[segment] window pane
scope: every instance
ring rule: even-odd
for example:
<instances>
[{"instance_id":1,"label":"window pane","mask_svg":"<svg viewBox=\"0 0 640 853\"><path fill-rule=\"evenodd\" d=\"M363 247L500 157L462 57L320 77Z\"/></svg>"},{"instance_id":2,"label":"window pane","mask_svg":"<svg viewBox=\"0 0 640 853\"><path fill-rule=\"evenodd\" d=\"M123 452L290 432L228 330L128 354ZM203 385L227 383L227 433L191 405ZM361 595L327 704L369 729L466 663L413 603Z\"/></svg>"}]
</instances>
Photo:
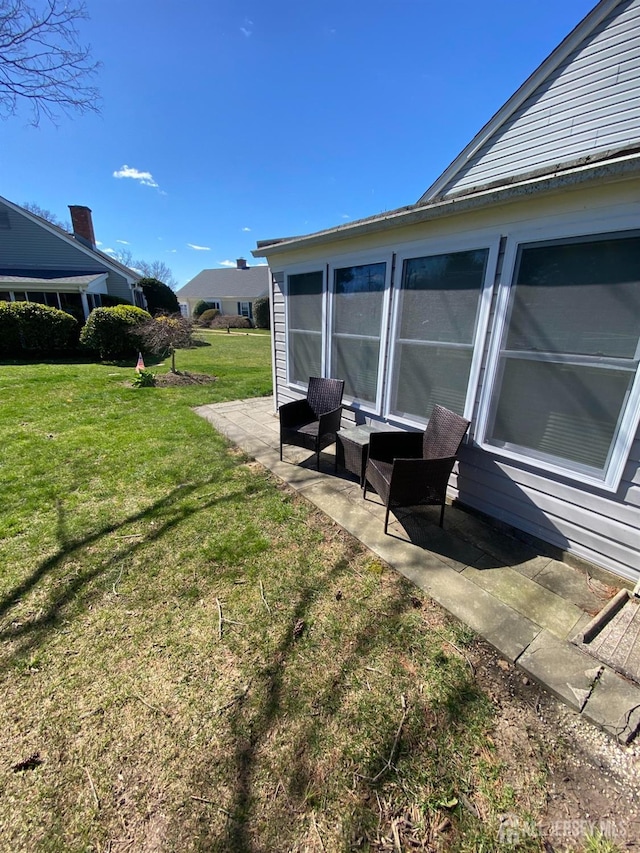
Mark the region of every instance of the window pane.
<instances>
[{"instance_id":1,"label":"window pane","mask_svg":"<svg viewBox=\"0 0 640 853\"><path fill-rule=\"evenodd\" d=\"M288 276L288 320L290 329L306 329L320 332L322 328L322 307L323 273L320 271Z\"/></svg>"},{"instance_id":2,"label":"window pane","mask_svg":"<svg viewBox=\"0 0 640 853\"><path fill-rule=\"evenodd\" d=\"M43 292L28 292L27 297L29 302L42 304L47 306L47 295Z\"/></svg>"},{"instance_id":3,"label":"window pane","mask_svg":"<svg viewBox=\"0 0 640 853\"><path fill-rule=\"evenodd\" d=\"M332 376L345 380L345 395L367 402L375 403L376 399L379 352L379 340L373 339L334 336L332 343Z\"/></svg>"},{"instance_id":4,"label":"window pane","mask_svg":"<svg viewBox=\"0 0 640 853\"><path fill-rule=\"evenodd\" d=\"M434 405L441 405L461 415L464 411L472 356L472 348L452 348L433 345L421 345L402 343L396 347L396 375L394 413L401 415L413 415L425 421L429 418Z\"/></svg>"},{"instance_id":5,"label":"window pane","mask_svg":"<svg viewBox=\"0 0 640 853\"><path fill-rule=\"evenodd\" d=\"M404 265L401 296L399 338L438 342L472 343L474 335L479 295L484 279L489 250L476 250L407 260Z\"/></svg>"},{"instance_id":6,"label":"window pane","mask_svg":"<svg viewBox=\"0 0 640 853\"><path fill-rule=\"evenodd\" d=\"M521 248L517 270L514 302L506 349L515 350L635 358L640 325L640 237L607 239Z\"/></svg>"},{"instance_id":7,"label":"window pane","mask_svg":"<svg viewBox=\"0 0 640 853\"><path fill-rule=\"evenodd\" d=\"M26 294L25 292L15 291L14 294L14 300L17 301L26 301Z\"/></svg>"},{"instance_id":8,"label":"window pane","mask_svg":"<svg viewBox=\"0 0 640 853\"><path fill-rule=\"evenodd\" d=\"M334 275L333 316L331 362L331 376L345 380L345 394L356 399L375 404L377 395L377 386L381 328L386 272L386 262L336 269Z\"/></svg>"},{"instance_id":9,"label":"window pane","mask_svg":"<svg viewBox=\"0 0 640 853\"><path fill-rule=\"evenodd\" d=\"M0 301L11 301L10 291L0 291Z\"/></svg>"},{"instance_id":10,"label":"window pane","mask_svg":"<svg viewBox=\"0 0 640 853\"><path fill-rule=\"evenodd\" d=\"M334 323L333 331L338 334L345 333L379 337L382 313L382 306L385 283L386 263L380 263L335 270Z\"/></svg>"},{"instance_id":11,"label":"window pane","mask_svg":"<svg viewBox=\"0 0 640 853\"><path fill-rule=\"evenodd\" d=\"M322 333L312 332L291 331L289 335L289 381L306 384L310 376L321 376L322 364L321 352L322 342Z\"/></svg>"},{"instance_id":12,"label":"window pane","mask_svg":"<svg viewBox=\"0 0 640 853\"><path fill-rule=\"evenodd\" d=\"M288 381L297 383L306 384L310 376L322 376L322 319L323 275L321 271L288 276L287 316L288 322Z\"/></svg>"},{"instance_id":13,"label":"window pane","mask_svg":"<svg viewBox=\"0 0 640 853\"><path fill-rule=\"evenodd\" d=\"M577 470L587 466L605 477L637 367L637 351L640 332L640 236L606 237L524 245L519 251L497 381L494 389L488 441L497 446L508 445L536 458L551 458L558 463ZM611 362L594 361L594 357L607 357Z\"/></svg>"},{"instance_id":14,"label":"window pane","mask_svg":"<svg viewBox=\"0 0 640 853\"><path fill-rule=\"evenodd\" d=\"M435 404L443 405L462 415L464 411L473 354L473 344L481 295L489 253L488 248L409 259L404 262L401 288L398 298L398 315L392 387L392 412L398 415L428 419Z\"/></svg>"},{"instance_id":15,"label":"window pane","mask_svg":"<svg viewBox=\"0 0 640 853\"><path fill-rule=\"evenodd\" d=\"M561 364L507 357L504 362L504 374L493 428L492 445L508 444L601 470L605 468L622 410L634 376L633 371L606 369L591 366Z\"/></svg>"}]
</instances>

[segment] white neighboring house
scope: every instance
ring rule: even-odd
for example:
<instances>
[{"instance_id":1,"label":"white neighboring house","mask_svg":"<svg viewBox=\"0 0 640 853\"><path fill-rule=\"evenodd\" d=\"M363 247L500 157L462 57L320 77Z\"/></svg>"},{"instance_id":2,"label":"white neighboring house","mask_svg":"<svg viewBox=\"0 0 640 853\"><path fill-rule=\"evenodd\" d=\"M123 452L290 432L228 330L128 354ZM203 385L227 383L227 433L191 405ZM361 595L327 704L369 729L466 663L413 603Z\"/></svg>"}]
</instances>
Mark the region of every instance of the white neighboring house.
<instances>
[{"instance_id":1,"label":"white neighboring house","mask_svg":"<svg viewBox=\"0 0 640 853\"><path fill-rule=\"evenodd\" d=\"M122 300L146 309L146 301L139 285L140 275L97 249L90 208L79 205L70 205L73 233L69 233L10 201L0 198L0 300L37 302L65 310L83 323L93 308L106 304L113 304L112 299Z\"/></svg>"},{"instance_id":2,"label":"white neighboring house","mask_svg":"<svg viewBox=\"0 0 640 853\"><path fill-rule=\"evenodd\" d=\"M224 315L237 315L246 317L253 322L254 314L254 302L259 298L268 296L270 284L270 271L266 265L249 267L245 259L241 258L236 261L236 268L204 269L176 293L183 314L191 317L196 304L202 300L209 303Z\"/></svg>"},{"instance_id":3,"label":"white neighboring house","mask_svg":"<svg viewBox=\"0 0 640 853\"><path fill-rule=\"evenodd\" d=\"M414 205L313 234L259 243L253 255L267 258L272 272L273 348L276 406L304 394L309 375L345 378L346 422L383 422L406 428L423 428L436 402L467 416L473 423L450 484L452 498L557 547L559 555L572 554L636 581L640 571L640 0L602 0L528 79Z\"/></svg>"}]
</instances>

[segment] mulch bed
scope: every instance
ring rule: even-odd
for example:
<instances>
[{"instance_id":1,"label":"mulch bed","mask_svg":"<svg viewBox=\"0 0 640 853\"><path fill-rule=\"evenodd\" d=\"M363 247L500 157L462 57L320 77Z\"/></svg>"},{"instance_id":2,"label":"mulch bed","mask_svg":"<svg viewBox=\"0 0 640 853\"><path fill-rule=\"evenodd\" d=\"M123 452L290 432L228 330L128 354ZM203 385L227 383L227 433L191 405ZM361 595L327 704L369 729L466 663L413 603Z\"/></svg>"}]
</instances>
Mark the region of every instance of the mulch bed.
<instances>
[{"instance_id":1,"label":"mulch bed","mask_svg":"<svg viewBox=\"0 0 640 853\"><path fill-rule=\"evenodd\" d=\"M204 385L213 384L218 378L209 374L193 373L187 371L181 372L179 371L175 373L156 374L155 379L155 383L156 387L170 387L190 385Z\"/></svg>"}]
</instances>

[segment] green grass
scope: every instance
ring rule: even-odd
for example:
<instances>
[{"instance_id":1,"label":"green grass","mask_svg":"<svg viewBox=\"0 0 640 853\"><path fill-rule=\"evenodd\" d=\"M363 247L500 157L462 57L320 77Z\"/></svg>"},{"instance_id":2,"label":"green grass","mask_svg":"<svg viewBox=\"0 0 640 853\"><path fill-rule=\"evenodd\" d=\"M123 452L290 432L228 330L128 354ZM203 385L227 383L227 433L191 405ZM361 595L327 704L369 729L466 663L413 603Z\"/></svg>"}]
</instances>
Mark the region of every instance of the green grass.
<instances>
[{"instance_id":1,"label":"green grass","mask_svg":"<svg viewBox=\"0 0 640 853\"><path fill-rule=\"evenodd\" d=\"M3 450L0 529L0 755L0 850L5 851L235 851L393 849L396 836L404 849L499 850L499 812L528 816L529 803L544 799L537 784L519 803L491 738L493 709L476 684L465 654L474 639L349 537L225 442L191 407L270 393L269 336L208 333L206 346L178 353L177 369L214 374L219 380L211 386L133 389L133 367L81 363L5 364L0 367L0 432ZM540 850L538 839L526 839L518 849ZM26 770L19 764L37 755Z\"/></svg>"}]
</instances>

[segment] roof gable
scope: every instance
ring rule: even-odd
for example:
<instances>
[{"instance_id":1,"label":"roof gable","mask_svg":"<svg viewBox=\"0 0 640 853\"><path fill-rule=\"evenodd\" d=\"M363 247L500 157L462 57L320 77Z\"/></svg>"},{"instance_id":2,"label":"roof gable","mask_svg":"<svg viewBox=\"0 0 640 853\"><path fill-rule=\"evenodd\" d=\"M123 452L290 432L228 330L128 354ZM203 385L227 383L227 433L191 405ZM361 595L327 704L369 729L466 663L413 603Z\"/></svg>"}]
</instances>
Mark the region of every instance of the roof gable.
<instances>
[{"instance_id":1,"label":"roof gable","mask_svg":"<svg viewBox=\"0 0 640 853\"><path fill-rule=\"evenodd\" d=\"M420 199L419 203L470 192L486 186L498 186L530 173L551 172L563 164L602 158L611 152L632 148L640 143L640 0L602 0L542 64L477 135Z\"/></svg>"},{"instance_id":2,"label":"roof gable","mask_svg":"<svg viewBox=\"0 0 640 853\"><path fill-rule=\"evenodd\" d=\"M0 213L4 214L0 223L0 255L5 265L14 268L38 268L54 270L79 270L86 271L101 270L112 271L133 284L142 276L97 249L92 249L76 240L73 235L56 226L39 216L0 196Z\"/></svg>"},{"instance_id":3,"label":"roof gable","mask_svg":"<svg viewBox=\"0 0 640 853\"><path fill-rule=\"evenodd\" d=\"M264 265L242 269L233 268L229 269L206 269L202 271L179 290L176 295L180 298L218 298L253 299L267 294L269 286L270 275L268 267Z\"/></svg>"}]
</instances>

